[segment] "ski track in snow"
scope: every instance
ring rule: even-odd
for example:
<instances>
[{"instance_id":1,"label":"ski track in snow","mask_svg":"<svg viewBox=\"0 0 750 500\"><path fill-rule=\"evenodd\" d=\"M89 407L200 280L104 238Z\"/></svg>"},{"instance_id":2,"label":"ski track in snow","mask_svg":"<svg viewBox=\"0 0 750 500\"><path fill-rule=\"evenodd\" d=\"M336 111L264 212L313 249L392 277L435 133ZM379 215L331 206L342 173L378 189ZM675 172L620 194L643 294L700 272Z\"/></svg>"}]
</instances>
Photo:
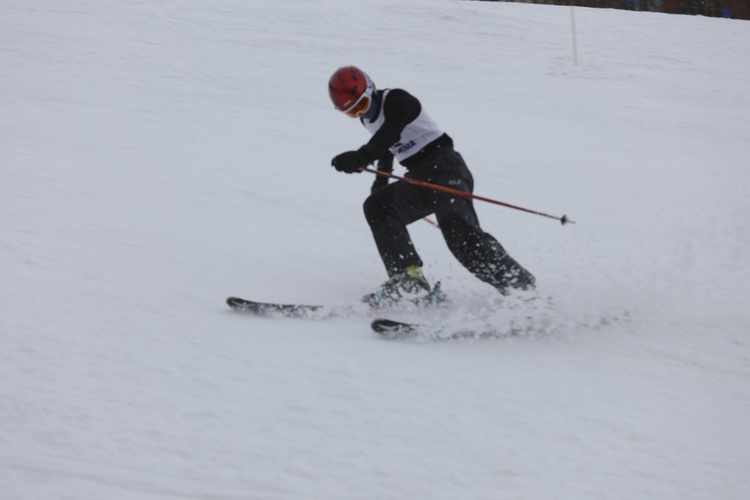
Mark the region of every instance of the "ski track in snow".
<instances>
[{"instance_id":1,"label":"ski track in snow","mask_svg":"<svg viewBox=\"0 0 750 500\"><path fill-rule=\"evenodd\" d=\"M748 299L750 230L748 22L576 7L578 65L572 65L570 7L442 0L339 2L331 0L150 2L28 0L0 4L0 207L0 499L55 499L560 499L744 499L750 497L750 355ZM476 207L484 228L537 276L541 295L553 298L553 308L534 311L534 333L489 339L384 341L367 326L378 315L430 325L442 335L466 330L504 332L529 314L502 306L502 298L455 263L437 230L421 221L410 228L430 280L441 280L451 305L435 310L372 312L351 305L385 278L360 207L373 180L369 175L340 175L329 166L331 156L365 143L367 131L331 108L325 88L330 72L347 63L361 65L381 87L402 87L416 94L454 141L475 175L477 194L574 219L578 224L562 227L542 218L480 203ZM329 304L343 313L313 321L247 317L228 310L223 301L230 294L261 301Z\"/></svg>"}]
</instances>

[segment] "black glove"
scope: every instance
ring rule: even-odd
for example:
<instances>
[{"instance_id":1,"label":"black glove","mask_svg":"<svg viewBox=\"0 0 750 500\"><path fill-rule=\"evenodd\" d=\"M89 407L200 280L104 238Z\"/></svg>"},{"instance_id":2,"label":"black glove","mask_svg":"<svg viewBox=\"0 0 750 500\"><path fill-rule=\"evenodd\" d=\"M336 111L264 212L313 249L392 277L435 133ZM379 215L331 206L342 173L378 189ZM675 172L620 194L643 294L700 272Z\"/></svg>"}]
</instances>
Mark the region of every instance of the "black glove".
<instances>
[{"instance_id":1,"label":"black glove","mask_svg":"<svg viewBox=\"0 0 750 500\"><path fill-rule=\"evenodd\" d=\"M367 166L369 162L364 154L359 151L347 151L349 152L342 153L333 158L331 163L337 171L348 173L348 174L360 172L360 169Z\"/></svg>"}]
</instances>

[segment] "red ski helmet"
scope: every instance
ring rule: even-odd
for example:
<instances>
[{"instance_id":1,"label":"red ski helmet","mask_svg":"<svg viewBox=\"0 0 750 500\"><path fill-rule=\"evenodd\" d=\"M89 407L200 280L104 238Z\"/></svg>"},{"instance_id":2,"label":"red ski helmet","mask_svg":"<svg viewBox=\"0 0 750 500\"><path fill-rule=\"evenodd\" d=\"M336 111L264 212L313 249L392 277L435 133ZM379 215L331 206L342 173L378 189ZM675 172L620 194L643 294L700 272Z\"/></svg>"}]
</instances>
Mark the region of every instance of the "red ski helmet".
<instances>
[{"instance_id":1,"label":"red ski helmet","mask_svg":"<svg viewBox=\"0 0 750 500\"><path fill-rule=\"evenodd\" d=\"M372 96L375 90L375 85L367 74L358 68L353 66L348 66L340 68L334 72L329 81L329 94L335 108L343 112L352 117L356 117L369 111L371 104Z\"/></svg>"}]
</instances>

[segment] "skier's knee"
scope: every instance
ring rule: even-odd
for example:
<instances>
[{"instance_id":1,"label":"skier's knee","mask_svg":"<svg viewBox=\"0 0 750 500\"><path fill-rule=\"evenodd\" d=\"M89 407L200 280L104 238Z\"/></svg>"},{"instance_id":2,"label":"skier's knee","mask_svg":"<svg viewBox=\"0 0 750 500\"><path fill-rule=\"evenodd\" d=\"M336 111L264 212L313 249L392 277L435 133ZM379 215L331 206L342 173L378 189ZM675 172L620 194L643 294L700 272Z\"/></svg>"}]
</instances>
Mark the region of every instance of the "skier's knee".
<instances>
[{"instance_id":1,"label":"skier's knee","mask_svg":"<svg viewBox=\"0 0 750 500\"><path fill-rule=\"evenodd\" d=\"M379 227L385 223L387 212L387 205L383 199L374 195L370 195L365 201L363 207L364 213L368 224L372 227Z\"/></svg>"}]
</instances>

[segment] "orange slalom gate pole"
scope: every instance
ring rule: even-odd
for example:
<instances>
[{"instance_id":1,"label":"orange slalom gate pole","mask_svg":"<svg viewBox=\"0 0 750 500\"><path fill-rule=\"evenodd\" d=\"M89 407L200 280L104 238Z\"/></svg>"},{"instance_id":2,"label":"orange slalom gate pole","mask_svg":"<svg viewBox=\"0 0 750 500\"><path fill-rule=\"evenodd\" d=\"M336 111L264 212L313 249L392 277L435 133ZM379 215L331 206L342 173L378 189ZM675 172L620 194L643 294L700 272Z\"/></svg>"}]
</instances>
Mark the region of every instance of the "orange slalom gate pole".
<instances>
[{"instance_id":1,"label":"orange slalom gate pole","mask_svg":"<svg viewBox=\"0 0 750 500\"><path fill-rule=\"evenodd\" d=\"M399 176L388 172L367 168L361 168L361 171L366 171L378 175L395 179L415 185L455 195L478 200L541 216L560 221L562 225L576 223L571 220L565 215L559 217L541 212L532 210L518 206L465 192L455 189L438 185L423 181Z\"/></svg>"}]
</instances>

